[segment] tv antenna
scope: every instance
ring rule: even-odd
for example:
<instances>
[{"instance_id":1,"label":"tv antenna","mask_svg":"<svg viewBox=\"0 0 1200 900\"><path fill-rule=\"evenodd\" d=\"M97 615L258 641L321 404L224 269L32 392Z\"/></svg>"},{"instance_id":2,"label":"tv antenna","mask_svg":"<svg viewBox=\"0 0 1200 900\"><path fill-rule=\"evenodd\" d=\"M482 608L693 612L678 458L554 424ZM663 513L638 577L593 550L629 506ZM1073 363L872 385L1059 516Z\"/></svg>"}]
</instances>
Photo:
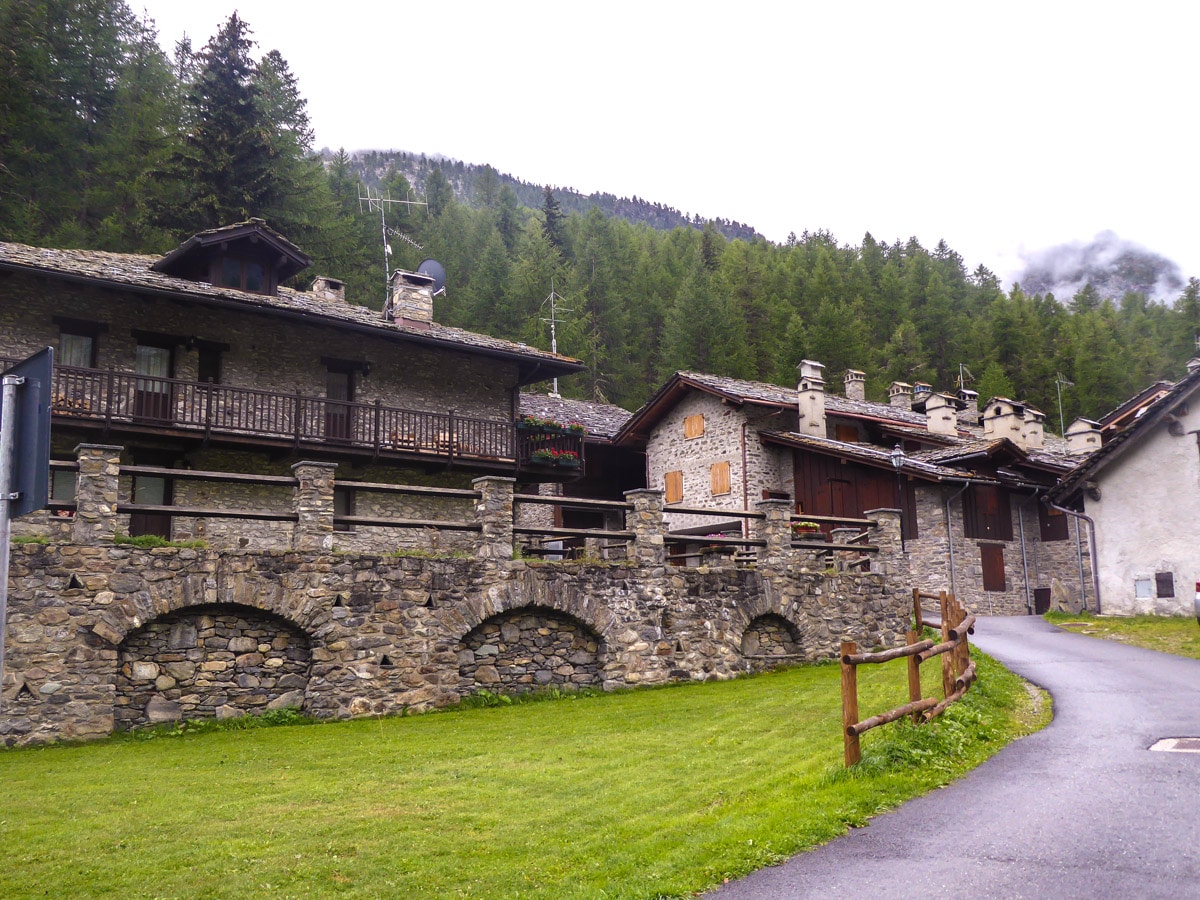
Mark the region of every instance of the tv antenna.
<instances>
[{"instance_id":1,"label":"tv antenna","mask_svg":"<svg viewBox=\"0 0 1200 900\"><path fill-rule=\"evenodd\" d=\"M974 382L975 378L969 369L965 364L960 363L958 381L959 391L967 390L967 384Z\"/></svg>"},{"instance_id":2,"label":"tv antenna","mask_svg":"<svg viewBox=\"0 0 1200 900\"><path fill-rule=\"evenodd\" d=\"M557 324L560 320L557 315L561 308L557 304L564 299L555 291L555 280L552 275L552 287L550 295L541 303L541 310L549 303L550 311L549 319L542 318L539 320L550 325L551 343L551 352L557 354L557 339L556 332ZM560 398L558 387L558 380L555 376L550 397ZM560 311L569 313L574 310L567 308Z\"/></svg>"},{"instance_id":3,"label":"tv antenna","mask_svg":"<svg viewBox=\"0 0 1200 900\"><path fill-rule=\"evenodd\" d=\"M1057 393L1058 409L1060 417L1060 436L1065 436L1065 429L1062 402L1062 388L1075 386L1075 384L1064 377L1061 372L1057 372L1055 381Z\"/></svg>"},{"instance_id":4,"label":"tv antenna","mask_svg":"<svg viewBox=\"0 0 1200 900\"><path fill-rule=\"evenodd\" d=\"M411 190L408 199L402 200L391 199L390 191L386 197L378 193L374 197L369 187L365 196L358 196L360 212L372 213L378 210L380 217L380 224L385 266L385 299L384 306L386 311L390 304L390 258L392 250L387 238L395 237L423 251L423 246L396 228L388 226L386 220L386 209L389 204L412 206L428 206L425 201L413 200Z\"/></svg>"}]
</instances>

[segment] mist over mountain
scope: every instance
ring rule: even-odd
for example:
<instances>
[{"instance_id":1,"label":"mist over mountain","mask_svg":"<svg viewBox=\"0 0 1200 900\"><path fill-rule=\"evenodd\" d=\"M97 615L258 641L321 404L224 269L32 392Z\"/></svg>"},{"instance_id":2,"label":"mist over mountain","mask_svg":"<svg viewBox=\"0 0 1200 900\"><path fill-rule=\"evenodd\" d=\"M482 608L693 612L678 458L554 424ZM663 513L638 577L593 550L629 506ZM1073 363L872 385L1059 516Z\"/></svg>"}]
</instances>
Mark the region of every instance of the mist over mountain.
<instances>
[{"instance_id":1,"label":"mist over mountain","mask_svg":"<svg viewBox=\"0 0 1200 900\"><path fill-rule=\"evenodd\" d=\"M1074 242L1023 255L1025 266L1017 280L1025 293L1053 293L1058 300L1066 303L1079 290L1089 283L1098 291L1101 297L1118 299L1128 292L1137 292L1158 300L1173 302L1186 282L1178 264L1141 246L1121 238L1113 230L1098 233L1089 243Z\"/></svg>"},{"instance_id":2,"label":"mist over mountain","mask_svg":"<svg viewBox=\"0 0 1200 900\"><path fill-rule=\"evenodd\" d=\"M413 187L422 192L426 177L437 167L450 183L459 202L479 207L481 185L486 184L489 191L502 184L512 188L520 204L535 209L543 205L543 185L528 182L506 173L500 173L489 165L468 163L447 157L400 151L369 150L350 153L352 171L370 188L377 189L392 169L404 176ZM722 218L704 217L697 213L690 216L672 207L637 197L619 197L602 191L586 195L570 187L551 186L563 214L584 213L594 206L607 216L617 217L635 224L645 224L657 230L669 231L677 227L703 228L710 219L718 232L728 239L755 240L762 237L751 225ZM327 148L321 152L327 161L333 153Z\"/></svg>"}]
</instances>

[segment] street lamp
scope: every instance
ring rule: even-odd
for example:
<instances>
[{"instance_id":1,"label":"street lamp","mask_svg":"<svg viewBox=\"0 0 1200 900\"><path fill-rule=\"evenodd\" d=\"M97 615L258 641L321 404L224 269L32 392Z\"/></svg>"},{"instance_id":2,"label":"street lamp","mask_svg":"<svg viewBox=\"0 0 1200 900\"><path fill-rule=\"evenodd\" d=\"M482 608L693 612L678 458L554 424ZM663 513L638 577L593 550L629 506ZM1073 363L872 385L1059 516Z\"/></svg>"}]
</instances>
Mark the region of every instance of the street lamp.
<instances>
[{"instance_id":1,"label":"street lamp","mask_svg":"<svg viewBox=\"0 0 1200 900\"><path fill-rule=\"evenodd\" d=\"M890 460L896 472L897 484L901 515L901 540L902 552L906 550L904 537L905 525L905 494L902 481L901 470L906 458L902 445L898 442L890 453Z\"/></svg>"}]
</instances>

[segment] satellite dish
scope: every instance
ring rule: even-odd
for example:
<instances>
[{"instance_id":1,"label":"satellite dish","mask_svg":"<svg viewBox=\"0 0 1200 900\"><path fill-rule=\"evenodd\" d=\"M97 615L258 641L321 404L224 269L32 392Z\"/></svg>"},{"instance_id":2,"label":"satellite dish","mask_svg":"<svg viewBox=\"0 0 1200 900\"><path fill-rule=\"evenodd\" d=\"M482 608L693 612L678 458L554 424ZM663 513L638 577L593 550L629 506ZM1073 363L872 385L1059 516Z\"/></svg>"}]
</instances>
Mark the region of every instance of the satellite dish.
<instances>
[{"instance_id":1,"label":"satellite dish","mask_svg":"<svg viewBox=\"0 0 1200 900\"><path fill-rule=\"evenodd\" d=\"M421 262L417 269L417 273L424 275L433 279L433 291L434 295L444 292L446 277L446 273L444 268L441 263L436 260L431 258L427 258Z\"/></svg>"}]
</instances>

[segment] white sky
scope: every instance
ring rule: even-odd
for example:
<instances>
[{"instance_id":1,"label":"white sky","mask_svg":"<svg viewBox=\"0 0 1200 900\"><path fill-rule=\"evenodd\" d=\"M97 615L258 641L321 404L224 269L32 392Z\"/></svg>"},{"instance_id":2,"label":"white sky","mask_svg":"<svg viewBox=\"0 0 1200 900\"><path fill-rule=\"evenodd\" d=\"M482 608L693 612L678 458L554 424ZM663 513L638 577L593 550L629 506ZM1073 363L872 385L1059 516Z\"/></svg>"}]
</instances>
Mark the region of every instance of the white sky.
<instances>
[{"instance_id":1,"label":"white sky","mask_svg":"<svg viewBox=\"0 0 1200 900\"><path fill-rule=\"evenodd\" d=\"M1089 238L1106 229L1173 260L1189 275L1200 275L1200 248L1193 215L1200 207L1195 121L1197 4L1174 2L894 2L654 2L403 2L267 0L128 0L155 19L165 48L186 33L201 48L235 8L254 31L256 58L275 48L288 60L309 106L317 147L410 150L488 164L530 182L644 198L704 216L740 220L779 242L791 231L829 229L841 243L858 244L867 230L885 243L915 235L929 249L944 237L972 269L980 262L1006 278L1020 269L1020 253Z\"/></svg>"}]
</instances>

